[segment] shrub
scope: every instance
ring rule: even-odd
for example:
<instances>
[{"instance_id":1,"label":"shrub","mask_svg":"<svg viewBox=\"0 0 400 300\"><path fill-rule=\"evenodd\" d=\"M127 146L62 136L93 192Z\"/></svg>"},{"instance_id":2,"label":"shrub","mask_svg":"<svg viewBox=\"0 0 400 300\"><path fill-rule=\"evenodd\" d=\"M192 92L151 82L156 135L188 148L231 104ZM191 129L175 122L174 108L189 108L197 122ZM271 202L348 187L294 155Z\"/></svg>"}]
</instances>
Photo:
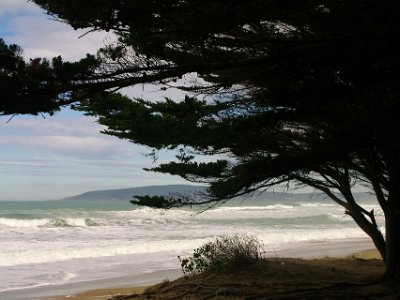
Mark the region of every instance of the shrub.
<instances>
[{"instance_id":1,"label":"shrub","mask_svg":"<svg viewBox=\"0 0 400 300\"><path fill-rule=\"evenodd\" d=\"M255 236L241 235L236 235L232 236L220 236L209 242L193 250L192 256L183 258L179 256L178 259L180 260L182 269L184 275L189 276L201 273L207 270L219 272L228 270L230 271L239 270L256 263L262 258L263 249L260 241Z\"/></svg>"}]
</instances>

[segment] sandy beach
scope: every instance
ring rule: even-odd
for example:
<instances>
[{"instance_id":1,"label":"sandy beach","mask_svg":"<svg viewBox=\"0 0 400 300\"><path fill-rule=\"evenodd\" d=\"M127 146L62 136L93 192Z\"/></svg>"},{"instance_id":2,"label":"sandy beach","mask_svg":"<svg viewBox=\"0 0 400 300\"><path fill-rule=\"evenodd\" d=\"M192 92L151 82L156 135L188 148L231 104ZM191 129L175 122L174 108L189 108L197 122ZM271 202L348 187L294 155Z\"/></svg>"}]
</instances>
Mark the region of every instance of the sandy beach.
<instances>
[{"instance_id":1,"label":"sandy beach","mask_svg":"<svg viewBox=\"0 0 400 300\"><path fill-rule=\"evenodd\" d=\"M142 274L129 276L92 281L87 281L76 283L68 283L63 285L45 286L28 289L25 289L0 293L0 300L27 300L58 299L81 299L76 295L82 295L83 299L107 299L114 295L118 295L120 293L138 293L144 289L141 287L147 287L166 280L174 280L183 275L180 269L167 269Z\"/></svg>"},{"instance_id":2,"label":"sandy beach","mask_svg":"<svg viewBox=\"0 0 400 300\"><path fill-rule=\"evenodd\" d=\"M199 276L195 278L183 278L179 272L174 273L175 277L165 278L144 284L138 284L133 280L131 286L126 282L103 282L103 288L89 288L83 292L61 294L54 296L32 299L63 300L69 299L80 300L98 299L96 300L116 299L121 295L130 295L130 299L139 299L143 293L160 296L148 299L166 299L170 297L178 297L183 287L217 285L225 286L230 285L236 289L238 285L246 285L246 291L257 282L258 292L276 294L276 287L282 284L298 288L302 286L307 287L311 281L313 287L323 287L345 281L359 283L378 280L384 271L383 264L378 252L371 248L355 252L349 250L355 247L370 246L366 241L353 241L354 243L341 241L336 243L317 243L312 247L313 251L300 255L299 251L304 249L300 247L292 250L298 254L296 259L294 256L278 256L267 259L266 266L256 270L249 270L242 273L236 273L211 276ZM193 294L190 299L201 299L202 295L197 296ZM284 254L290 254L289 248ZM262 285L268 283L268 289ZM243 299L239 297L234 299Z\"/></svg>"},{"instance_id":3,"label":"sandy beach","mask_svg":"<svg viewBox=\"0 0 400 300\"><path fill-rule=\"evenodd\" d=\"M94 299L98 300L113 299L206 299L214 293L219 293L221 297L212 297L212 299L245 299L245 295L262 295L266 297L271 296L271 299L300 299L300 295L304 295L304 291L311 294L321 293L321 299L340 299L343 295L335 286L349 283L349 287L343 287L343 292L353 286L357 286L357 291L349 290L350 294L354 292L363 295L361 293L382 294L382 288L371 285L363 290L358 288L366 283L378 280L383 273L383 264L376 250L371 249L351 254L340 258L301 259L295 258L267 259L264 266L258 266L252 269L226 274L210 274L187 278L182 277L174 281L164 281L158 284L150 286L140 286L124 288L97 289L81 293L48 298L45 300L64 300L68 299L83 300ZM395 299L387 292L388 297L383 299ZM324 298L324 293L332 295L330 297ZM354 299L359 299L355 294ZM371 299L382 299L372 297Z\"/></svg>"},{"instance_id":4,"label":"sandy beach","mask_svg":"<svg viewBox=\"0 0 400 300\"><path fill-rule=\"evenodd\" d=\"M114 297L122 295L140 295L153 286L134 286L136 287L118 288L111 288L91 290L77 294L72 295L58 296L46 298L46 300L59 300L63 299L86 300L105 300Z\"/></svg>"}]
</instances>

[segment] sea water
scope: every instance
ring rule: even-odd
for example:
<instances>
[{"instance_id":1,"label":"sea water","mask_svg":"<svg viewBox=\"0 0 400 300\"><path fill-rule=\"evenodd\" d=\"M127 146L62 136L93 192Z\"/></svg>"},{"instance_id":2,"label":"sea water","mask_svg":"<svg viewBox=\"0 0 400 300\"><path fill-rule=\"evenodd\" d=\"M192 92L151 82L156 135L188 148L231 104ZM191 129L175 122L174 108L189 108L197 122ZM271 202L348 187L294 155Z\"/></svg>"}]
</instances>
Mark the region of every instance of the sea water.
<instances>
[{"instance_id":1,"label":"sea water","mask_svg":"<svg viewBox=\"0 0 400 300\"><path fill-rule=\"evenodd\" d=\"M122 201L98 202L59 201L37 202L0 202L0 299L9 292L44 286L53 286L147 274L160 270L179 269L178 255L188 255L195 248L219 235L247 234L255 236L261 240L267 253L278 253L282 250L316 242L365 239L366 235L358 227L350 217L344 214L343 208L326 199L319 198L284 201L278 203L270 201L249 202L245 201L228 204L201 212L203 208L188 208L165 210L138 207ZM376 208L373 202L363 204L369 210ZM378 220L382 221L378 213Z\"/></svg>"}]
</instances>

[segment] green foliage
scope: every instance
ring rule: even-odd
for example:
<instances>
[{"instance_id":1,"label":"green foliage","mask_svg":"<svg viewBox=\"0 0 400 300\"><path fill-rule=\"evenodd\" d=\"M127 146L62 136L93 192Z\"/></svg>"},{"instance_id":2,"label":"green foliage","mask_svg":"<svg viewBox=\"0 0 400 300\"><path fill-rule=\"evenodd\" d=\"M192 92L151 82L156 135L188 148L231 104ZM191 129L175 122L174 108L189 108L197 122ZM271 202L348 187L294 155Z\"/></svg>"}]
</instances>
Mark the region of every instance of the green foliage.
<instances>
[{"instance_id":1,"label":"green foliage","mask_svg":"<svg viewBox=\"0 0 400 300\"><path fill-rule=\"evenodd\" d=\"M244 269L257 263L262 259L263 250L262 245L256 237L245 235L235 235L233 236L220 236L209 242L193 250L193 254L189 257L177 257L180 261L183 273L187 276L199 274L208 271L215 272L236 271Z\"/></svg>"}]
</instances>

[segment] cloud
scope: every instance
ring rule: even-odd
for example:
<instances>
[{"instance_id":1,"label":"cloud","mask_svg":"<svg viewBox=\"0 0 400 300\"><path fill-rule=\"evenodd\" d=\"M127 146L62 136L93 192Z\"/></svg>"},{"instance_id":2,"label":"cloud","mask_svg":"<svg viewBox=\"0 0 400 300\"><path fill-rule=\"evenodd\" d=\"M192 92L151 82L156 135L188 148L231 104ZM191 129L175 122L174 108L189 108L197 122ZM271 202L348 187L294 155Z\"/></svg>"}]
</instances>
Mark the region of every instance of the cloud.
<instances>
[{"instance_id":1,"label":"cloud","mask_svg":"<svg viewBox=\"0 0 400 300\"><path fill-rule=\"evenodd\" d=\"M12 145L15 147L22 147L25 149L30 149L34 151L55 153L59 155L78 156L89 158L92 156L99 156L108 157L116 154L112 142L100 137L87 137L65 136L60 136L55 135L51 136L36 136L32 137L24 136L18 136L10 137L5 141L0 141L0 145Z\"/></svg>"},{"instance_id":2,"label":"cloud","mask_svg":"<svg viewBox=\"0 0 400 300\"><path fill-rule=\"evenodd\" d=\"M9 156L11 153L33 157L41 156L45 153L47 157L61 157L64 159L82 159L91 160L98 159L105 160L109 159L113 160L118 159L126 160L138 159L144 159L140 153L149 152L148 149L111 136L98 133L105 128L95 122L95 118L79 115L75 112L66 111L45 119L32 117L16 117L10 123L0 122L1 137L0 144L3 151L7 150Z\"/></svg>"},{"instance_id":3,"label":"cloud","mask_svg":"<svg viewBox=\"0 0 400 300\"><path fill-rule=\"evenodd\" d=\"M28 116L16 116L10 122L1 124L0 121L0 127L3 131L3 134L23 133L28 131L30 136L43 135L52 135L56 134L61 135L86 136L104 136L99 134L105 127L97 123L95 118L81 115L77 116L70 116L55 114L57 115L46 117L47 118ZM6 118L2 119L6 121Z\"/></svg>"},{"instance_id":4,"label":"cloud","mask_svg":"<svg viewBox=\"0 0 400 300\"><path fill-rule=\"evenodd\" d=\"M88 53L95 54L98 48L111 43L114 39L113 35L103 32L96 32L88 34L80 38L86 31L80 30L75 31L68 25L48 19L44 16L31 16L29 17L17 17L12 20L12 26L17 29L12 38L12 42L20 45L24 50L24 54L25 58L44 57L50 58L60 55L66 60L78 60L83 57Z\"/></svg>"},{"instance_id":5,"label":"cloud","mask_svg":"<svg viewBox=\"0 0 400 300\"><path fill-rule=\"evenodd\" d=\"M67 24L53 20L41 9L30 2L28 3L24 0L1 0L0 17L0 35L6 35L6 42L20 45L24 50L24 57L28 58L41 57L51 58L55 56L61 55L67 60L77 60L83 57L88 53L95 54L98 48L111 43L116 39L113 34L104 32L95 32L88 34L81 38L87 31L83 30L75 30Z\"/></svg>"},{"instance_id":6,"label":"cloud","mask_svg":"<svg viewBox=\"0 0 400 300\"><path fill-rule=\"evenodd\" d=\"M34 5L30 4L25 0L1 0L0 11L0 17L6 14L13 13L21 13L34 10Z\"/></svg>"},{"instance_id":7,"label":"cloud","mask_svg":"<svg viewBox=\"0 0 400 300\"><path fill-rule=\"evenodd\" d=\"M133 144L109 137L100 135L96 137L86 136L59 135L55 134L51 135L36 135L30 136L25 133L18 135L11 135L3 136L0 141L0 145L7 148L9 151L14 149L14 152L25 153L30 156L34 157L46 155L48 157L56 157L66 159L80 159L84 160L101 159L105 160L110 159L133 159L134 154L139 155L139 147Z\"/></svg>"},{"instance_id":8,"label":"cloud","mask_svg":"<svg viewBox=\"0 0 400 300\"><path fill-rule=\"evenodd\" d=\"M44 167L47 165L45 164L40 162L29 160L0 160L0 166L1 164L3 168L8 167Z\"/></svg>"}]
</instances>

